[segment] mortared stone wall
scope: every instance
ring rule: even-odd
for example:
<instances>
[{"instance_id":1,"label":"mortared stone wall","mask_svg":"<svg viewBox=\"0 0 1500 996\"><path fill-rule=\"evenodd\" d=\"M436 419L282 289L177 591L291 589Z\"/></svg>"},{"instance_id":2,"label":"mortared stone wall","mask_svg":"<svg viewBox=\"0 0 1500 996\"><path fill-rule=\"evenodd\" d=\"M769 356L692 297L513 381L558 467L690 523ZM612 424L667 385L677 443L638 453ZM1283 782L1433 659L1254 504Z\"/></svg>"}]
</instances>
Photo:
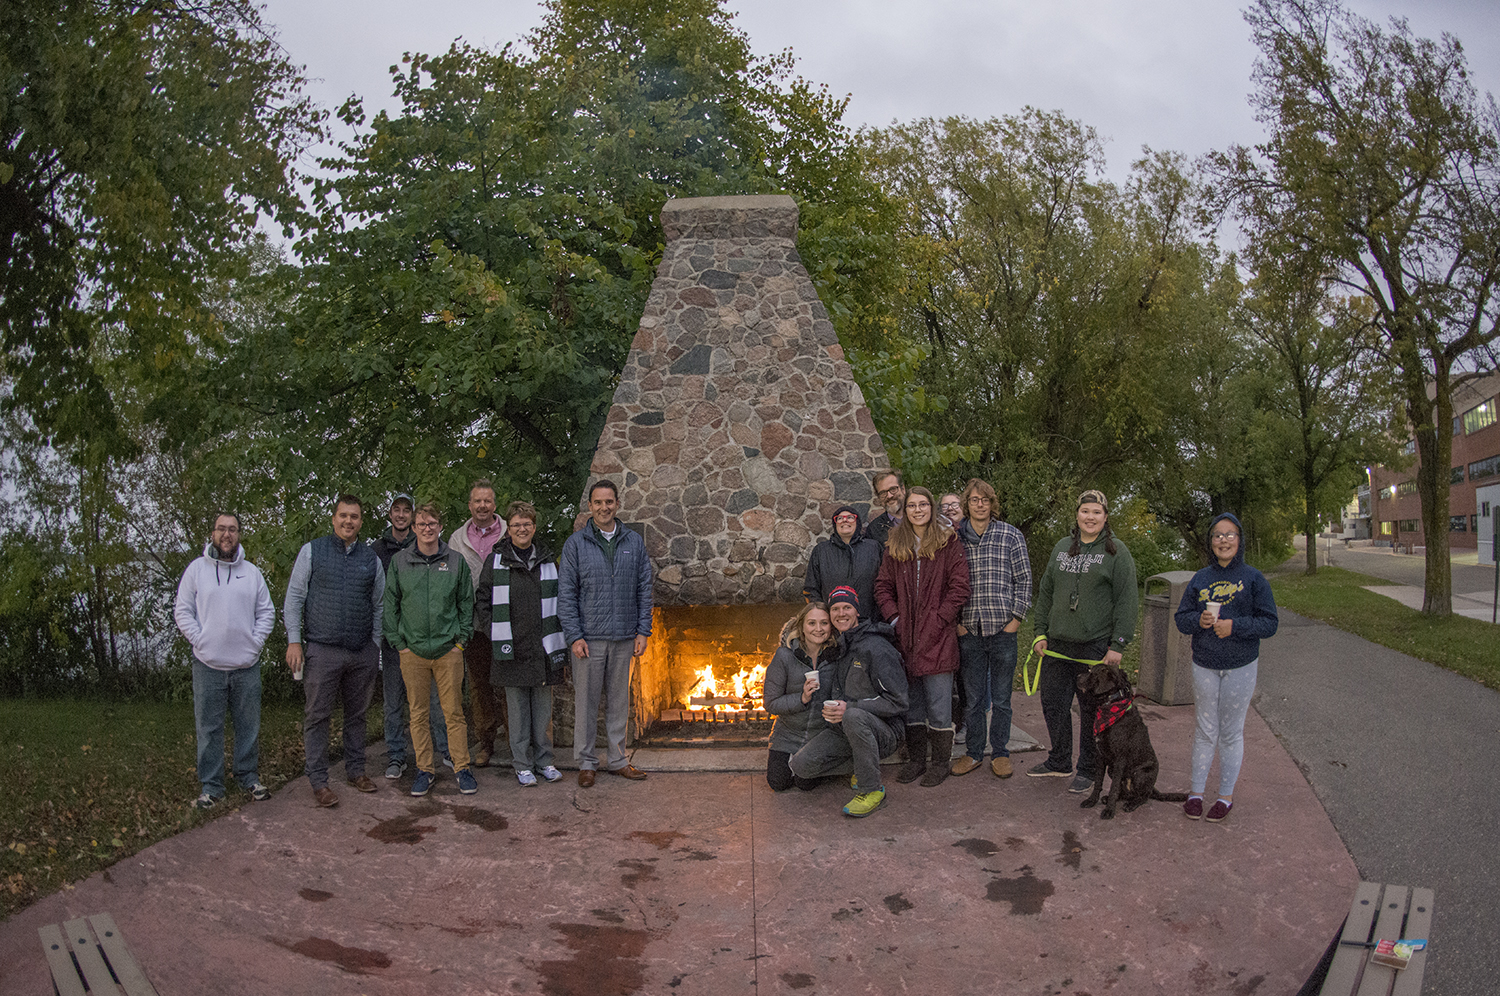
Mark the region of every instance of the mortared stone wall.
<instances>
[{"instance_id":1,"label":"mortared stone wall","mask_svg":"<svg viewBox=\"0 0 1500 996\"><path fill-rule=\"evenodd\" d=\"M620 487L621 518L642 533L655 570L655 605L799 603L808 554L816 540L829 536L831 512L846 503L868 513L871 474L890 463L828 316L796 251L797 206L789 196L738 196L670 200L662 210L665 250L593 460L589 484L606 477Z\"/></svg>"}]
</instances>

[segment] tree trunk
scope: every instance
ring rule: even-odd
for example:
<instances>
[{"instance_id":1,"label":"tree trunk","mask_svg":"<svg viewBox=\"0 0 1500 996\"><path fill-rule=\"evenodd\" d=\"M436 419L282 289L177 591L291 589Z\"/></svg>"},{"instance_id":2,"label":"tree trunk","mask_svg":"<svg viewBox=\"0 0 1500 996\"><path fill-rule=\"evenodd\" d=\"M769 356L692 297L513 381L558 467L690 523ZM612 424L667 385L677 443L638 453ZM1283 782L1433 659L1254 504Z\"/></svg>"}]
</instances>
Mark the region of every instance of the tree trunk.
<instances>
[{"instance_id":1,"label":"tree trunk","mask_svg":"<svg viewBox=\"0 0 1500 996\"><path fill-rule=\"evenodd\" d=\"M1448 539L1450 504L1452 438L1451 431L1452 407L1449 371L1440 357L1435 364L1434 397L1428 401L1424 383L1421 387L1425 410L1420 421L1413 419L1418 453L1417 483L1425 541L1425 567L1423 613L1438 618L1448 618L1452 613L1452 589L1451 560Z\"/></svg>"}]
</instances>

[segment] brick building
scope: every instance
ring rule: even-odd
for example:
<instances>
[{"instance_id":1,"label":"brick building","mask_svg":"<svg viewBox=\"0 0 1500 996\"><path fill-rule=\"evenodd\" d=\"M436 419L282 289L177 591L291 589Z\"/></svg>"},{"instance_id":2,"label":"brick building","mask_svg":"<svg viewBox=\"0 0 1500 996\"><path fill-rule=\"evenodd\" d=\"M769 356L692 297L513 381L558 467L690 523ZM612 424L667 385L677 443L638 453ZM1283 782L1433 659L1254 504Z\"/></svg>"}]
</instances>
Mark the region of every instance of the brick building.
<instances>
[{"instance_id":1,"label":"brick building","mask_svg":"<svg viewBox=\"0 0 1500 996\"><path fill-rule=\"evenodd\" d=\"M1491 562L1492 505L1500 504L1500 388L1500 371L1457 387L1453 392L1452 451L1450 514L1447 541L1453 551L1479 550L1481 562ZM1368 509L1371 534L1378 545L1397 543L1414 547L1426 546L1429 540L1423 533L1416 484L1417 463L1400 472L1377 466L1371 470ZM1415 455L1415 442L1407 442L1407 453ZM1363 492L1359 503L1366 504Z\"/></svg>"}]
</instances>

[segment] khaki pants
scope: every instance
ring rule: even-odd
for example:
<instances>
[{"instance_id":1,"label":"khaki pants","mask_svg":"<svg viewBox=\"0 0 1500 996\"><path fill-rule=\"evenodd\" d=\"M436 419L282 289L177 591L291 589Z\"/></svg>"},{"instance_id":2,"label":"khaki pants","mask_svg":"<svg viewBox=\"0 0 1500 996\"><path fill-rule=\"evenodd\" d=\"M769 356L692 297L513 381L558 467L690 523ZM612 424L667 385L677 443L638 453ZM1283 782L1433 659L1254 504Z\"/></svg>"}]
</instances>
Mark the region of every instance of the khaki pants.
<instances>
[{"instance_id":1,"label":"khaki pants","mask_svg":"<svg viewBox=\"0 0 1500 996\"><path fill-rule=\"evenodd\" d=\"M400 651L400 666L407 693L410 714L411 732L418 770L436 774L428 708L430 683L435 682L449 737L449 750L456 772L470 768L467 728L462 706L462 686L464 667L462 651L455 646L440 658L431 660L420 657L407 648Z\"/></svg>"}]
</instances>

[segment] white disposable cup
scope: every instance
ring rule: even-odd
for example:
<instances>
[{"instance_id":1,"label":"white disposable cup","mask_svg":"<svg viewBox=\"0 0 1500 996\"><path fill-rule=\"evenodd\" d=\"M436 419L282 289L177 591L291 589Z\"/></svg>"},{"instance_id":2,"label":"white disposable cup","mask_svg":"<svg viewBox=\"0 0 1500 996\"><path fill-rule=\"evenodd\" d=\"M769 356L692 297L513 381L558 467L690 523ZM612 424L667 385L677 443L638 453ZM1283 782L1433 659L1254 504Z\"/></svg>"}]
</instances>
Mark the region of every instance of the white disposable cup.
<instances>
[{"instance_id":1,"label":"white disposable cup","mask_svg":"<svg viewBox=\"0 0 1500 996\"><path fill-rule=\"evenodd\" d=\"M1206 609L1212 616L1215 621L1219 619L1221 603L1211 601L1206 602Z\"/></svg>"},{"instance_id":2,"label":"white disposable cup","mask_svg":"<svg viewBox=\"0 0 1500 996\"><path fill-rule=\"evenodd\" d=\"M816 690L820 688L820 683L819 672L816 670L811 670L805 673L805 681L811 678L813 690Z\"/></svg>"}]
</instances>

